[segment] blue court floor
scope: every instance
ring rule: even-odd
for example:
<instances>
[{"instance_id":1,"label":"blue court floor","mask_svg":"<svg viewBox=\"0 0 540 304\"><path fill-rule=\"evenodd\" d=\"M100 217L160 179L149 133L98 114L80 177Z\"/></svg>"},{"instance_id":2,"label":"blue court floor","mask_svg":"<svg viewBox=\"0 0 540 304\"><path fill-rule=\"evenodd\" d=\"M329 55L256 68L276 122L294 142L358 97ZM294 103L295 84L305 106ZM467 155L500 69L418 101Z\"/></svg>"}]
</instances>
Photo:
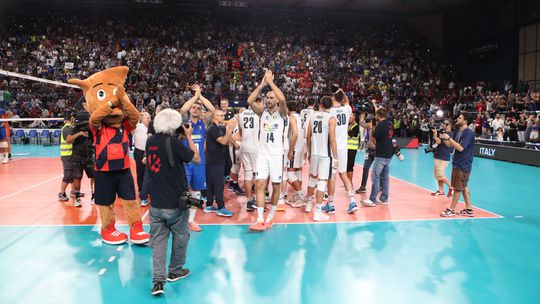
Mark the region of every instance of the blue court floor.
<instances>
[{"instance_id":1,"label":"blue court floor","mask_svg":"<svg viewBox=\"0 0 540 304\"><path fill-rule=\"evenodd\" d=\"M101 244L96 226L4 226L0 226L0 303L397 303L538 303L540 296L540 210L539 188L540 168L475 158L470 183L473 204L502 216L502 218L353 223L301 224L276 225L269 231L260 234L248 233L246 225L204 226L204 232L190 236L187 266L193 272L188 278L165 285L165 297L154 298L150 295L151 281L151 248L129 245L118 247ZM404 150L405 161L392 160L390 175L428 189L434 188L432 156L420 150ZM14 147L14 157L52 156L58 148ZM447 206L441 203L441 212Z\"/></svg>"}]
</instances>

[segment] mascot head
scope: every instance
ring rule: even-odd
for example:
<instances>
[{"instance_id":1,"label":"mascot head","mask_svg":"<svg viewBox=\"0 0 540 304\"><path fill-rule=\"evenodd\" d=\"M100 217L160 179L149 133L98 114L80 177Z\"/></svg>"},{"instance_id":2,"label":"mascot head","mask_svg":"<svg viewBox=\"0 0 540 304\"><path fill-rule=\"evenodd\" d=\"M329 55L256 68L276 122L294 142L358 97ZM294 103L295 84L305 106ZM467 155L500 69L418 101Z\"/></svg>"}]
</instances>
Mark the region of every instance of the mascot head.
<instances>
[{"instance_id":1,"label":"mascot head","mask_svg":"<svg viewBox=\"0 0 540 304\"><path fill-rule=\"evenodd\" d=\"M72 79L68 80L68 83L79 86L83 91L86 103L83 103L83 107L91 114L102 105L110 101L111 103L115 105L119 104L119 97L117 93L118 88L123 87L129 68L124 66L118 66L101 71L94 74L83 80L77 79ZM111 113L102 120L104 124L112 126L119 125L126 115L126 114L122 109L122 107L115 107Z\"/></svg>"}]
</instances>

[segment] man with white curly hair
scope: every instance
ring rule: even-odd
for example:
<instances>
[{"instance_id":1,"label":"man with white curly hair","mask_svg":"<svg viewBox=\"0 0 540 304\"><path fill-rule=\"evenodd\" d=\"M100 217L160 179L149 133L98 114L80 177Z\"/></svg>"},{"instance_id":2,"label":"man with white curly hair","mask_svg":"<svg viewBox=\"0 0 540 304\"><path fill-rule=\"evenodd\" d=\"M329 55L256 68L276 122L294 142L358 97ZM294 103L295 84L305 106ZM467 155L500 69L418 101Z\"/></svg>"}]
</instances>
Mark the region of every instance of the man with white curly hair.
<instances>
[{"instance_id":1,"label":"man with white curly hair","mask_svg":"<svg viewBox=\"0 0 540 304\"><path fill-rule=\"evenodd\" d=\"M150 244L153 249L152 257L153 261L153 284L152 295L164 294L163 286L166 281L173 282L185 277L191 272L183 267L186 259L187 245L189 238L189 230L188 226L189 210L185 201L180 198L188 189L184 164L191 163L200 163L199 151L191 137L193 130L190 124L184 124L182 137L186 139L188 147L184 146L182 140L176 136L176 130L181 126L182 120L179 112L171 109L166 109L157 114L154 120L154 126L156 134L148 138L146 144L147 172L149 179L149 193L152 198L149 212L151 233ZM166 276L166 260L169 235L172 234L172 249L168 273Z\"/></svg>"}]
</instances>

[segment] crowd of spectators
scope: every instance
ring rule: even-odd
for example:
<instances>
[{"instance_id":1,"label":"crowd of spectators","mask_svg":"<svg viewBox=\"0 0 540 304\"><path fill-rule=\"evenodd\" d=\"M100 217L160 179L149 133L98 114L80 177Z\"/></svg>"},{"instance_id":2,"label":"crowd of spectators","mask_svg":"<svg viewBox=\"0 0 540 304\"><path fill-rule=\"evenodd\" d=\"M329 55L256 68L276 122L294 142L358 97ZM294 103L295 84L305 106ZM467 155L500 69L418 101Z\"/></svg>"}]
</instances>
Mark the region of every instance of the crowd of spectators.
<instances>
[{"instance_id":1,"label":"crowd of spectators","mask_svg":"<svg viewBox=\"0 0 540 304\"><path fill-rule=\"evenodd\" d=\"M0 21L0 69L42 78L65 82L70 78L83 78L111 66L126 65L131 68L126 85L132 101L139 110L146 109L151 114L158 104L180 107L193 94L187 87L195 82L202 85L210 100L217 103L222 96L243 104L266 68L273 68L287 99L303 102L309 97L323 96L332 82L343 87L355 105L366 99L376 99L389 109L389 115L399 136L416 136L422 139L429 125L433 124L435 111L442 109L448 116L463 110L482 112L482 119L479 137L498 136L499 129L489 130L496 112L504 113L505 121L503 131L509 134L514 125L523 129L523 123L537 125L537 116L521 112L540 110L540 99L522 86L515 89L506 81L503 89L497 90L493 85L479 82L472 86L464 86L455 82L450 68L444 65L436 49L426 40L417 35L403 24L301 17L264 17L230 18L208 14L179 14L159 12L121 16L116 15L71 13L47 11L33 12L11 12ZM65 108L73 106L82 94L77 90L9 77L0 77L0 89L10 91L13 97L7 108L17 117L61 117Z\"/></svg>"}]
</instances>

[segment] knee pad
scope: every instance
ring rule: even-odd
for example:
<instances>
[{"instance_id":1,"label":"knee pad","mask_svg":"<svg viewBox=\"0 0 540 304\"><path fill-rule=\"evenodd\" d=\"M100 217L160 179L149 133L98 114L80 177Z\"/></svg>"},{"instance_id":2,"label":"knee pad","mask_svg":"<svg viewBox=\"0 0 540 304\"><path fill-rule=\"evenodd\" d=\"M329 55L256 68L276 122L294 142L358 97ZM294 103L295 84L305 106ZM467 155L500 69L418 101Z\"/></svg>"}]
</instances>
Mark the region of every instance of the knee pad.
<instances>
[{"instance_id":1,"label":"knee pad","mask_svg":"<svg viewBox=\"0 0 540 304\"><path fill-rule=\"evenodd\" d=\"M287 174L288 175L288 179L289 181L294 182L298 180L297 177L296 172L292 171L288 171Z\"/></svg>"},{"instance_id":2,"label":"knee pad","mask_svg":"<svg viewBox=\"0 0 540 304\"><path fill-rule=\"evenodd\" d=\"M312 188L315 188L317 185L317 179L311 176L309 178L308 186Z\"/></svg>"},{"instance_id":3,"label":"knee pad","mask_svg":"<svg viewBox=\"0 0 540 304\"><path fill-rule=\"evenodd\" d=\"M0 148L8 148L8 142L6 141L2 141L4 142L0 142Z\"/></svg>"},{"instance_id":4,"label":"knee pad","mask_svg":"<svg viewBox=\"0 0 540 304\"><path fill-rule=\"evenodd\" d=\"M318 181L317 182L317 191L325 192L327 188L327 181L325 180L320 180Z\"/></svg>"},{"instance_id":5,"label":"knee pad","mask_svg":"<svg viewBox=\"0 0 540 304\"><path fill-rule=\"evenodd\" d=\"M302 171L295 171L297 178L298 181L302 181Z\"/></svg>"},{"instance_id":6,"label":"knee pad","mask_svg":"<svg viewBox=\"0 0 540 304\"><path fill-rule=\"evenodd\" d=\"M254 175L253 176L253 171L244 171L244 181L250 181L252 180Z\"/></svg>"},{"instance_id":7,"label":"knee pad","mask_svg":"<svg viewBox=\"0 0 540 304\"><path fill-rule=\"evenodd\" d=\"M231 173L234 174L238 174L240 170L240 164L236 164L232 165L231 169Z\"/></svg>"}]
</instances>

